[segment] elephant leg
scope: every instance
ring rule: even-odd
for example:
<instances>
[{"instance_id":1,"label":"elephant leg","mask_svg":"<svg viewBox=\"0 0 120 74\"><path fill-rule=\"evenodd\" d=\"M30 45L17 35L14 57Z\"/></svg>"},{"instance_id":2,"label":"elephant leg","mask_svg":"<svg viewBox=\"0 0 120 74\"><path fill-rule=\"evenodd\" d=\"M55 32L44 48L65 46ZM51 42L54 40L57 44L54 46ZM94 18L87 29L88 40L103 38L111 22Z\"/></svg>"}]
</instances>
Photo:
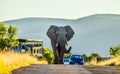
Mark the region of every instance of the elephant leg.
<instances>
[{"instance_id":1,"label":"elephant leg","mask_svg":"<svg viewBox=\"0 0 120 74\"><path fill-rule=\"evenodd\" d=\"M54 55L54 64L58 64L58 56L56 50L56 49L53 51Z\"/></svg>"},{"instance_id":2,"label":"elephant leg","mask_svg":"<svg viewBox=\"0 0 120 74\"><path fill-rule=\"evenodd\" d=\"M57 57L55 56L54 60L54 64L58 64L58 60L59 61Z\"/></svg>"},{"instance_id":3,"label":"elephant leg","mask_svg":"<svg viewBox=\"0 0 120 74\"><path fill-rule=\"evenodd\" d=\"M63 64L63 60L64 50L63 52L60 46L61 45L58 45L57 49L56 47L57 56L57 60L58 60L57 64Z\"/></svg>"},{"instance_id":4,"label":"elephant leg","mask_svg":"<svg viewBox=\"0 0 120 74\"><path fill-rule=\"evenodd\" d=\"M54 52L54 64L59 64L59 58L58 51L56 49Z\"/></svg>"},{"instance_id":5,"label":"elephant leg","mask_svg":"<svg viewBox=\"0 0 120 74\"><path fill-rule=\"evenodd\" d=\"M52 41L51 42L52 46L54 55L54 64L58 64L58 55L57 55L55 43Z\"/></svg>"},{"instance_id":6,"label":"elephant leg","mask_svg":"<svg viewBox=\"0 0 120 74\"><path fill-rule=\"evenodd\" d=\"M62 57L59 61L59 64L63 64L63 59Z\"/></svg>"},{"instance_id":7,"label":"elephant leg","mask_svg":"<svg viewBox=\"0 0 120 74\"><path fill-rule=\"evenodd\" d=\"M59 60L60 64L64 64L63 63L64 51L63 52L61 48L60 55L60 59Z\"/></svg>"}]
</instances>

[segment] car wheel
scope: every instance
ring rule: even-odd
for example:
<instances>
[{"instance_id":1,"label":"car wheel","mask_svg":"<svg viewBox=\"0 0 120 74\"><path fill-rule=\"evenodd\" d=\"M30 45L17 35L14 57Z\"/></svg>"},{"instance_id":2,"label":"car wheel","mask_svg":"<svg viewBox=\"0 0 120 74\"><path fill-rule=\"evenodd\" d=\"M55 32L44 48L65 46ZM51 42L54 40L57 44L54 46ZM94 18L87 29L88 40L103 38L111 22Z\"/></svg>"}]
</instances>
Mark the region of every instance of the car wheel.
<instances>
[{"instance_id":1,"label":"car wheel","mask_svg":"<svg viewBox=\"0 0 120 74\"><path fill-rule=\"evenodd\" d=\"M85 65L82 63L78 64L81 65Z\"/></svg>"}]
</instances>

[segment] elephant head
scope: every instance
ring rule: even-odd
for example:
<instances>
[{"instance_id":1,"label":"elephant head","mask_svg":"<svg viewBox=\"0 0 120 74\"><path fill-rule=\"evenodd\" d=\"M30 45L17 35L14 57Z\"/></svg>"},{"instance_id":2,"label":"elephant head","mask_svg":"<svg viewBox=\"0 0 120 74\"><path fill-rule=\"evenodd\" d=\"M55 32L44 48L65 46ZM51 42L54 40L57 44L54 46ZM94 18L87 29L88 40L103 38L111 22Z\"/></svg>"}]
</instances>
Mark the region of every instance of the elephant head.
<instances>
[{"instance_id":1,"label":"elephant head","mask_svg":"<svg viewBox=\"0 0 120 74\"><path fill-rule=\"evenodd\" d=\"M57 27L59 26L52 26L54 25L50 26L50 27L47 32L48 37L51 39L51 43L53 48L54 56L55 58L54 63L58 64L62 64L63 63L63 59L64 53L66 53L70 52L71 48L71 46L68 50L66 49L67 41L68 41L73 37L74 33L73 29L69 26L63 26Z\"/></svg>"}]
</instances>

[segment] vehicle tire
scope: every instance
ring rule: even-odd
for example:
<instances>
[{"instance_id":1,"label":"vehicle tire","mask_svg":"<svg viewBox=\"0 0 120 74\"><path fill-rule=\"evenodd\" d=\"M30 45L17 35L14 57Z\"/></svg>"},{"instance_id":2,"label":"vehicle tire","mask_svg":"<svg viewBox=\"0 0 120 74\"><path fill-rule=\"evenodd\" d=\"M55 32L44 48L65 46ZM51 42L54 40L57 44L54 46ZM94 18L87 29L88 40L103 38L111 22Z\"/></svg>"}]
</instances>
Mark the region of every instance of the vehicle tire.
<instances>
[{"instance_id":1,"label":"vehicle tire","mask_svg":"<svg viewBox=\"0 0 120 74\"><path fill-rule=\"evenodd\" d=\"M71 61L70 64L73 64Z\"/></svg>"},{"instance_id":2,"label":"vehicle tire","mask_svg":"<svg viewBox=\"0 0 120 74\"><path fill-rule=\"evenodd\" d=\"M85 65L83 63L79 63L79 65Z\"/></svg>"},{"instance_id":3,"label":"vehicle tire","mask_svg":"<svg viewBox=\"0 0 120 74\"><path fill-rule=\"evenodd\" d=\"M74 65L79 65L79 63L74 63Z\"/></svg>"}]
</instances>

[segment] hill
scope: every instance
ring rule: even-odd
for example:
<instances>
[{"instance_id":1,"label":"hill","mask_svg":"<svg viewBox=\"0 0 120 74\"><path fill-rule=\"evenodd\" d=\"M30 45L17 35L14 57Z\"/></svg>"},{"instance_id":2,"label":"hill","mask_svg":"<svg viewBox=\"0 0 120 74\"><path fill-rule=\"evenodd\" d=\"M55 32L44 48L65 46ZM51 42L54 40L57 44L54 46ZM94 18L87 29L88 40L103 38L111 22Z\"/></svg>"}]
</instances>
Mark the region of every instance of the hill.
<instances>
[{"instance_id":1,"label":"hill","mask_svg":"<svg viewBox=\"0 0 120 74\"><path fill-rule=\"evenodd\" d=\"M46 33L50 25L56 25L60 26L69 25L72 27L75 32L75 34L74 36L68 44L70 46L72 46L72 53L80 54L85 53L85 54L89 54L93 52L99 53L102 56L109 56L109 48L118 44L120 44L120 15L110 14L96 14L94 15L93 15L77 19L68 19L50 18L40 18L36 17L32 18L25 18L13 20L5 21L6 24L11 24L17 26L19 28L18 37L19 38L25 38L42 39L44 42L44 46L47 47L51 48L50 40L47 36Z\"/></svg>"}]
</instances>

